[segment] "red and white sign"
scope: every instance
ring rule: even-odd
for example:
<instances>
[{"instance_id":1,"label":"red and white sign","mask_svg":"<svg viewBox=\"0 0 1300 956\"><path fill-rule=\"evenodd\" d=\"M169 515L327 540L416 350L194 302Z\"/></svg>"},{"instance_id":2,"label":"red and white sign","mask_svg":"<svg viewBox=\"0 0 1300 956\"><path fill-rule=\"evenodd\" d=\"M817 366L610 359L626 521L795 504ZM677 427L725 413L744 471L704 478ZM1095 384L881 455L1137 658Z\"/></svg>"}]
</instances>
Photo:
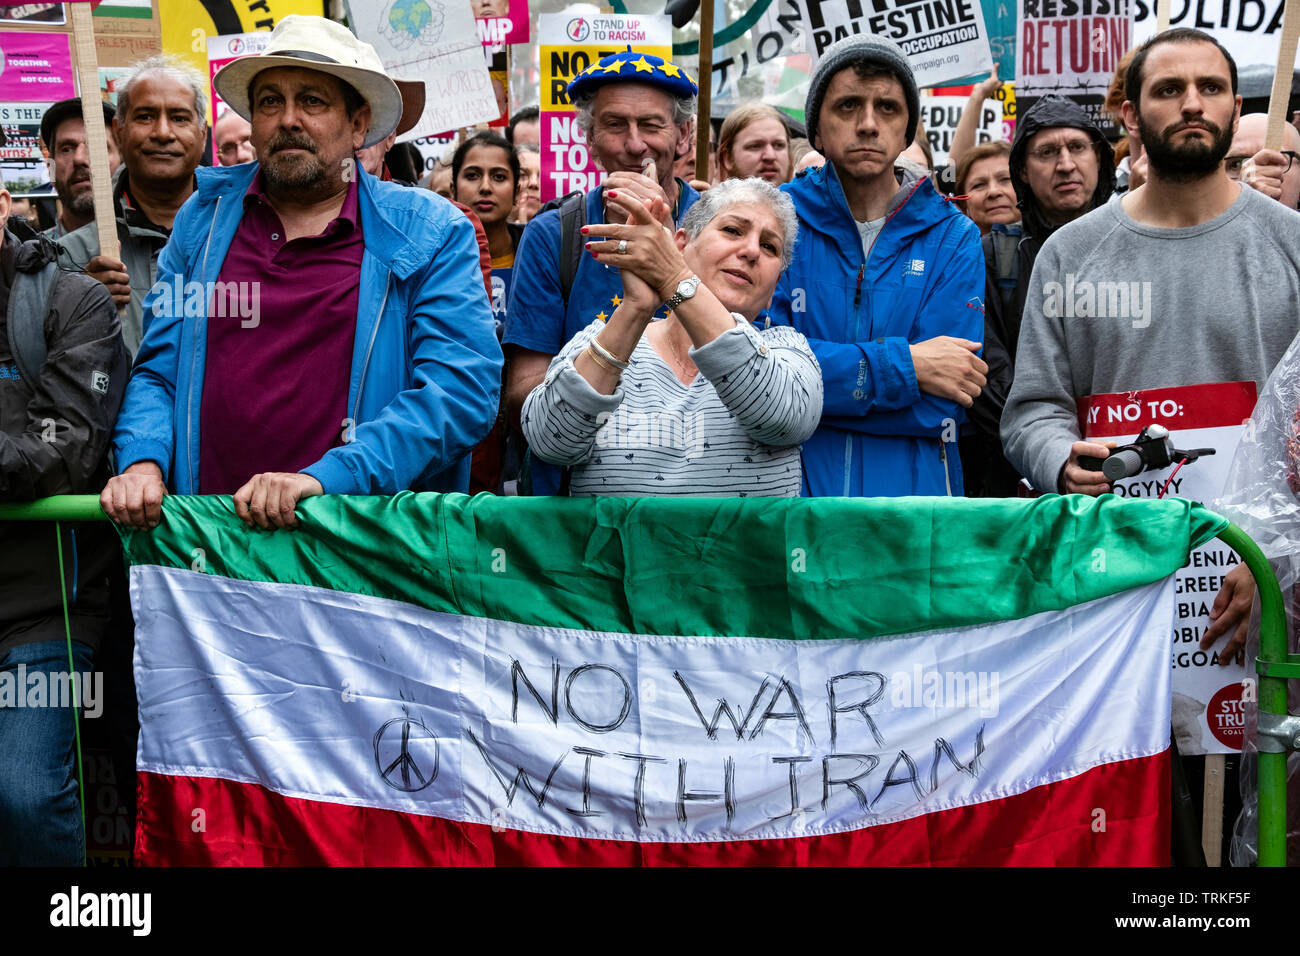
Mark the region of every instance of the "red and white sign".
<instances>
[{"instance_id":1,"label":"red and white sign","mask_svg":"<svg viewBox=\"0 0 1300 956\"><path fill-rule=\"evenodd\" d=\"M1108 87L1120 58L1133 46L1133 15L1130 0L1100 0L1094 3L1079 4L1070 0L1018 0L1016 94L1021 114L1040 96L1053 93L1071 98L1087 111L1093 121L1107 134L1114 132L1114 124L1100 112Z\"/></svg>"},{"instance_id":2,"label":"red and white sign","mask_svg":"<svg viewBox=\"0 0 1300 956\"><path fill-rule=\"evenodd\" d=\"M1081 430L1086 440L1130 444L1144 426L1155 424L1166 426L1177 449L1215 448L1215 453L1183 466L1150 471L1112 485L1117 496L1155 498L1163 495L1210 503L1221 494L1233 456L1257 399L1254 382L1235 382L1088 396L1077 401ZM1208 650L1199 649L1199 640L1210 623L1209 613L1226 575L1241 563L1237 554L1217 539L1191 552L1188 563L1176 574L1173 655L1173 731L1181 754L1234 753L1241 749L1241 707L1245 680L1251 673L1244 664L1219 665L1218 654L1228 638L1221 638Z\"/></svg>"}]
</instances>

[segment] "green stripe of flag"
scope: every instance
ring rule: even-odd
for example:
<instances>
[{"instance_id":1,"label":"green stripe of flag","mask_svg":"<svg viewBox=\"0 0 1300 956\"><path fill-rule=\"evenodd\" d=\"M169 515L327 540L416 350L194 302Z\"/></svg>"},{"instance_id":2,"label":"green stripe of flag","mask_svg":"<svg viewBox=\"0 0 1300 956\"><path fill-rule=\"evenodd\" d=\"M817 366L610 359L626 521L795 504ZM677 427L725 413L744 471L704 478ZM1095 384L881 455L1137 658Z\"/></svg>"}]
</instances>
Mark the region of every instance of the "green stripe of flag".
<instances>
[{"instance_id":1,"label":"green stripe of flag","mask_svg":"<svg viewBox=\"0 0 1300 956\"><path fill-rule=\"evenodd\" d=\"M98 17L107 17L151 19L153 14L151 4L132 4L106 2L95 8L94 15Z\"/></svg>"},{"instance_id":2,"label":"green stripe of flag","mask_svg":"<svg viewBox=\"0 0 1300 956\"><path fill-rule=\"evenodd\" d=\"M1213 537L1228 522L1204 508L1178 499L1159 501L1050 496L1035 500L899 499L537 499L403 493L391 498L331 496L308 499L300 510L303 526L296 532L249 531L235 518L230 497L166 497L162 528L124 535L129 563L200 569L233 578L309 585L393 599L439 611L575 629L655 634L734 635L790 639L866 637L1013 619L1079 604L1168 576L1185 563L1190 549Z\"/></svg>"}]
</instances>

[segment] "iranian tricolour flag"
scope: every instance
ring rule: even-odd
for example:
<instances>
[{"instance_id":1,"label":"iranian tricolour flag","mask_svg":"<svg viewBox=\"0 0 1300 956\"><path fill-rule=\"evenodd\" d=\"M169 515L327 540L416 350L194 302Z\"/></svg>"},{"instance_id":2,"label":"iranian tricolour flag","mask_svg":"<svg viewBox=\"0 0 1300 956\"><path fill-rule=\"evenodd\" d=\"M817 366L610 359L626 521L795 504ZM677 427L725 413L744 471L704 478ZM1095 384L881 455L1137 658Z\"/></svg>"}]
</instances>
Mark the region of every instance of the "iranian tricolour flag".
<instances>
[{"instance_id":1,"label":"iranian tricolour flag","mask_svg":"<svg viewBox=\"0 0 1300 956\"><path fill-rule=\"evenodd\" d=\"M1172 574L1224 521L1184 501L715 500L518 500L406 494L389 499L312 498L297 532L246 532L225 498L167 498L163 528L128 536L141 722L138 856L143 863L247 864L578 863L1162 864L1168 860Z\"/></svg>"}]
</instances>

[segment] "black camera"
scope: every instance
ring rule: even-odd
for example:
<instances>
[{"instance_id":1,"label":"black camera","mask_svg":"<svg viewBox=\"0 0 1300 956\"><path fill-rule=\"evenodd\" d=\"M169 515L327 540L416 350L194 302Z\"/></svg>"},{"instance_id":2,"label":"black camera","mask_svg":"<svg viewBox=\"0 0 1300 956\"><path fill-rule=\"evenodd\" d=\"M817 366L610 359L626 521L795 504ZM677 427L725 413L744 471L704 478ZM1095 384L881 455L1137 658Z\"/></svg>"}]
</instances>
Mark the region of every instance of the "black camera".
<instances>
[{"instance_id":1,"label":"black camera","mask_svg":"<svg viewBox=\"0 0 1300 956\"><path fill-rule=\"evenodd\" d=\"M1105 459L1092 456L1079 456L1079 466L1085 470L1102 472L1110 482L1138 475L1142 471L1162 469L1180 461L1192 462L1203 456L1216 454L1214 448L1180 450L1175 448L1168 429L1158 424L1153 424L1143 428L1133 443L1116 448Z\"/></svg>"}]
</instances>

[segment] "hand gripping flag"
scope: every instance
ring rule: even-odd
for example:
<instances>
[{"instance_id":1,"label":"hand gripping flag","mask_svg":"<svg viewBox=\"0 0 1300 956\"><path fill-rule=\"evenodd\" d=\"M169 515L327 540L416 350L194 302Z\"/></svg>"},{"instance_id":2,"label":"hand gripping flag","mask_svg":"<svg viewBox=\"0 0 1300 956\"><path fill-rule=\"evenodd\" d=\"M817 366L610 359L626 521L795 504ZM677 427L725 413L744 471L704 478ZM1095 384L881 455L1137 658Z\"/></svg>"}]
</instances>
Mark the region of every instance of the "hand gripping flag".
<instances>
[{"instance_id":1,"label":"hand gripping flag","mask_svg":"<svg viewBox=\"0 0 1300 956\"><path fill-rule=\"evenodd\" d=\"M138 857L143 864L1164 864L1168 858L1172 573L1227 522L1188 502L1045 497L1036 501L692 499L520 499L402 494L392 498L310 498L297 532L252 532L235 520L229 498L167 498L160 529L128 534L141 725Z\"/></svg>"}]
</instances>

